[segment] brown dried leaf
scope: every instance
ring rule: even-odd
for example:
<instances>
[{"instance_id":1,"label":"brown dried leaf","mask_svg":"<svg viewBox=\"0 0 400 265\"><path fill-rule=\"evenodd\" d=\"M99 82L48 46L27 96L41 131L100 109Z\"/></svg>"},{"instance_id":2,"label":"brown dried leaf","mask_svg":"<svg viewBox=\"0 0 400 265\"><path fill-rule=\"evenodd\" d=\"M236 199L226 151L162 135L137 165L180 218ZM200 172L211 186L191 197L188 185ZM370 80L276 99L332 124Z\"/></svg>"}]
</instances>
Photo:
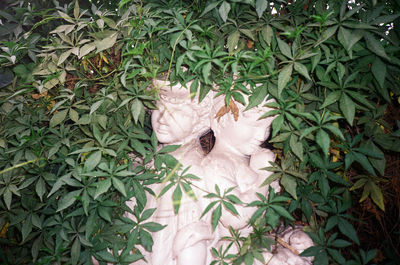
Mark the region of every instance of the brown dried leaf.
<instances>
[{"instance_id":1,"label":"brown dried leaf","mask_svg":"<svg viewBox=\"0 0 400 265\"><path fill-rule=\"evenodd\" d=\"M229 112L229 107L228 109L225 105L221 107L217 113L215 117L216 119L217 117L219 123L220 118Z\"/></svg>"},{"instance_id":2,"label":"brown dried leaf","mask_svg":"<svg viewBox=\"0 0 400 265\"><path fill-rule=\"evenodd\" d=\"M48 92L47 90L42 93L40 94L32 94L32 98L37 100L37 99L47 96Z\"/></svg>"},{"instance_id":3,"label":"brown dried leaf","mask_svg":"<svg viewBox=\"0 0 400 265\"><path fill-rule=\"evenodd\" d=\"M247 40L246 43L248 48L251 49L253 48L254 44L254 42L250 40Z\"/></svg>"},{"instance_id":4,"label":"brown dried leaf","mask_svg":"<svg viewBox=\"0 0 400 265\"><path fill-rule=\"evenodd\" d=\"M234 116L234 120L237 121L239 116L239 110L237 106L233 100L230 100L230 102L229 107L232 112L233 116Z\"/></svg>"}]
</instances>

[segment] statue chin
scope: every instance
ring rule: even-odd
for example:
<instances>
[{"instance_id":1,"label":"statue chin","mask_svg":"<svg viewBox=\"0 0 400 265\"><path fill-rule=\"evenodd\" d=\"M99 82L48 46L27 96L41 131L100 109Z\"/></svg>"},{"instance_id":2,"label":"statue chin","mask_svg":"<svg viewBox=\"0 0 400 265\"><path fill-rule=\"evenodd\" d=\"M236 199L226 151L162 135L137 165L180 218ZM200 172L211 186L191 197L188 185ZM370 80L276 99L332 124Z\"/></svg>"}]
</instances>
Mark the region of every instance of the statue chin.
<instances>
[{"instance_id":1,"label":"statue chin","mask_svg":"<svg viewBox=\"0 0 400 265\"><path fill-rule=\"evenodd\" d=\"M162 131L163 132L157 131L155 129L155 133L157 138L160 143L167 144L178 142L178 139L172 135L166 132Z\"/></svg>"},{"instance_id":2,"label":"statue chin","mask_svg":"<svg viewBox=\"0 0 400 265\"><path fill-rule=\"evenodd\" d=\"M210 264L214 259L211 253L212 248L226 247L229 243L220 239L230 235L229 227L234 226L244 237L253 231L247 223L258 208L244 206L257 199L257 192L267 196L268 192L268 186L259 187L272 173L261 169L270 166L269 162L275 159L274 153L270 150L261 148L258 144L264 140L260 135L270 131L273 122L273 118L264 119L264 123L258 121L260 114L271 110L262 103L255 111L245 117L239 115L237 122L232 117L220 123L215 120L217 113L225 103L222 96L214 100L211 92L200 104L197 97L192 101L189 90L175 86L169 90L169 82L156 82L160 87L160 99L169 102L161 102L159 106L169 104L169 113L163 108L153 112L152 125L159 142L166 144L176 144L187 143L186 147L181 147L172 153L180 161L183 169L190 167L186 174L192 174L197 176L200 180L192 180L192 191L197 199L191 199L183 190L178 213L175 213L172 200L174 187L170 189L160 198L148 195L148 203L147 208L157 208L150 220L166 226L163 230L153 233L154 244L152 253L143 251L148 264L157 265L179 265L183 264L200 265ZM224 209L215 231L212 225L212 210L202 217L203 210L214 200L204 196L210 193L215 193L216 186L222 191L235 187L230 193L243 201L245 205L235 205L238 214ZM311 264L310 259L303 258L292 253L283 247L277 247L273 260L275 264L306 265ZM216 141L212 150L206 155L197 151L201 150L200 141L188 141L200 137L194 132L205 131L210 129L214 131ZM307 241L311 245L309 237L298 228L284 233L287 243L293 242L293 250L297 247L299 241ZM170 181L153 184L149 187L158 195ZM232 247L229 252L236 255L239 250ZM185 117L176 120L167 119L168 115L172 117ZM244 106L237 104L240 112L244 112ZM267 252L263 256L272 257L273 253ZM173 102L179 102L179 107L172 106ZM136 264L146 264L143 260ZM184 110L185 115L177 112Z\"/></svg>"}]
</instances>

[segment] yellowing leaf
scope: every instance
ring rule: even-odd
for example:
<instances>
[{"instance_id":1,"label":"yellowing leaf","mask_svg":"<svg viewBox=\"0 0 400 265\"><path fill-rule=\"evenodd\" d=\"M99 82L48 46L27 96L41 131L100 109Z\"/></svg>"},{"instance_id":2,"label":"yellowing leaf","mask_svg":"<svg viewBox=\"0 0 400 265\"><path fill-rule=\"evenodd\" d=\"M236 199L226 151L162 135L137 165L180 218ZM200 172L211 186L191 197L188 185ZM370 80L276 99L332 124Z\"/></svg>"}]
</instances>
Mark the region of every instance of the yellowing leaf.
<instances>
[{"instance_id":1,"label":"yellowing leaf","mask_svg":"<svg viewBox=\"0 0 400 265\"><path fill-rule=\"evenodd\" d=\"M94 43L88 43L90 44L86 44L81 47L79 51L79 55L78 57L79 59L88 54L96 48L96 44ZM84 66L86 66L85 64Z\"/></svg>"},{"instance_id":2,"label":"yellowing leaf","mask_svg":"<svg viewBox=\"0 0 400 265\"><path fill-rule=\"evenodd\" d=\"M65 52L60 55L57 65L59 65L63 63L69 56L71 54L72 50L69 50Z\"/></svg>"},{"instance_id":3,"label":"yellowing leaf","mask_svg":"<svg viewBox=\"0 0 400 265\"><path fill-rule=\"evenodd\" d=\"M96 42L97 53L98 52L111 48L112 47L113 47L117 40L118 34L119 33L115 32L108 37L100 41Z\"/></svg>"},{"instance_id":4,"label":"yellowing leaf","mask_svg":"<svg viewBox=\"0 0 400 265\"><path fill-rule=\"evenodd\" d=\"M74 18L77 20L79 17L79 5L78 0L75 1L74 12Z\"/></svg>"},{"instance_id":5,"label":"yellowing leaf","mask_svg":"<svg viewBox=\"0 0 400 265\"><path fill-rule=\"evenodd\" d=\"M372 199L377 206L383 211L385 211L384 200L383 195L381 190L375 183L371 182L370 181L371 185L371 189L370 194Z\"/></svg>"}]
</instances>

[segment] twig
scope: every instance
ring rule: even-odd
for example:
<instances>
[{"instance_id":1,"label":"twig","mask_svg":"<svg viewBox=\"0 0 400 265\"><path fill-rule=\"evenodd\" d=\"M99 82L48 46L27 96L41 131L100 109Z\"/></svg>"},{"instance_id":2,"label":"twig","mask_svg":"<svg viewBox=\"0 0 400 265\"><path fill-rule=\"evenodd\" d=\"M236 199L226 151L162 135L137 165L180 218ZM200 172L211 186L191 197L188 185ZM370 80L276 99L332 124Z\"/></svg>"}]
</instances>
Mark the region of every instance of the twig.
<instances>
[{"instance_id":1,"label":"twig","mask_svg":"<svg viewBox=\"0 0 400 265\"><path fill-rule=\"evenodd\" d=\"M296 255L299 255L299 251L294 248L284 241L282 238L278 237L276 238L278 239L276 239L278 243L282 245L284 247L288 249L293 253Z\"/></svg>"}]
</instances>

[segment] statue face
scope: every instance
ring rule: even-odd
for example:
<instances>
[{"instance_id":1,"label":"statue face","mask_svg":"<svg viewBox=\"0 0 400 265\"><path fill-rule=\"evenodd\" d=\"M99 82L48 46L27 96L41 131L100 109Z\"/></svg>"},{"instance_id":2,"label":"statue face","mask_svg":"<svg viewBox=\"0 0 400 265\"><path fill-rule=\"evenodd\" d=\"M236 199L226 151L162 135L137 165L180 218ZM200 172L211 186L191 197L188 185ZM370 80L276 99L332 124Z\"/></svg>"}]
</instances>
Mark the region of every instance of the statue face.
<instances>
[{"instance_id":1,"label":"statue face","mask_svg":"<svg viewBox=\"0 0 400 265\"><path fill-rule=\"evenodd\" d=\"M221 122L216 130L217 130L218 137L222 137L228 141L230 145L244 155L251 155L260 149L260 145L266 140L270 132L271 120L257 120L261 115L266 112L266 108L254 108L247 111L240 110L238 121L234 120L231 114L227 114L221 118Z\"/></svg>"},{"instance_id":2,"label":"statue face","mask_svg":"<svg viewBox=\"0 0 400 265\"><path fill-rule=\"evenodd\" d=\"M171 87L166 83L161 83L162 87L161 87L159 96L160 100L157 104L158 109L152 112L152 125L159 142L169 144L176 144L184 142L188 136L192 136L193 130L195 125L198 121L198 116L193 108L193 104L197 104L196 102L192 102L190 98L190 91L179 85Z\"/></svg>"}]
</instances>

